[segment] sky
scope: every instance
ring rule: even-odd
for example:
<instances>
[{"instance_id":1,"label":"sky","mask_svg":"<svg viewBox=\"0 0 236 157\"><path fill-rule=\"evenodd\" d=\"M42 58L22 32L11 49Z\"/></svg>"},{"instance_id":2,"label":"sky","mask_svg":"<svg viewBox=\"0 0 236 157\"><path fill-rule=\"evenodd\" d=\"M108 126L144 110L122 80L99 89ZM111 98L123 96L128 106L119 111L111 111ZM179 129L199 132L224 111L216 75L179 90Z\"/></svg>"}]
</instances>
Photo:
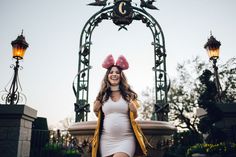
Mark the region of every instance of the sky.
<instances>
[{"instance_id":1,"label":"sky","mask_svg":"<svg viewBox=\"0 0 236 157\"><path fill-rule=\"evenodd\" d=\"M22 93L26 94L27 100L26 105L37 110L37 117L46 117L49 125L55 125L65 118L74 116L74 104L76 100L72 88L72 84L78 70L78 57L80 37L83 28L88 19L94 14L102 8L86 5L94 1L91 0L4 0L0 0L0 70L1 74L0 87L1 92L11 79L14 70L9 65L16 63L12 56L12 48L11 43L24 29L24 35L29 45L24 58L19 64L24 68L18 72L22 88ZM206 52L203 47L209 37L211 30L214 37L222 43L221 47L219 63L223 63L236 55L234 51L236 32L236 12L235 8L236 4L235 0L158 0L153 4L160 10L152 10L146 9L157 21L161 27L164 33L167 57L166 60L167 72L171 79L176 77L176 65L195 56L199 56L207 61L209 60ZM91 106L99 90L105 71L101 66L102 62L108 54L112 54L116 59L120 54L124 55L130 64L130 68L125 73L131 86L141 97L141 93L148 87L153 87L154 83L154 73L152 70L154 63L153 55L154 56L153 48L151 44L153 39L151 31L145 25L140 22L134 22L127 27L129 31L123 30L118 31L119 27L113 24L112 21L104 21L93 31L90 58L91 68L90 73L89 102ZM88 120L93 120L96 116L90 112ZM140 4L140 0L133 0L133 5ZM114 1L108 0L109 3Z\"/></svg>"}]
</instances>

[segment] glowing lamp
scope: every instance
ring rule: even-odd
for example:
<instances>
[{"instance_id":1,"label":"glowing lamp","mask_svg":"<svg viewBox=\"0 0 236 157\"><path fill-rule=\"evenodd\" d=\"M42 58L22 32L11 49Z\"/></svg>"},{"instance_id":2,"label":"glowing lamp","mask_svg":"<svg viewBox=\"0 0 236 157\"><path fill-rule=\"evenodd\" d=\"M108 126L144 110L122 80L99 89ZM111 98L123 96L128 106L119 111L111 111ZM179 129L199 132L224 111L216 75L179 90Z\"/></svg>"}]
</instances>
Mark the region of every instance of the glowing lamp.
<instances>
[{"instance_id":1,"label":"glowing lamp","mask_svg":"<svg viewBox=\"0 0 236 157\"><path fill-rule=\"evenodd\" d=\"M17 37L17 39L11 42L12 48L13 58L18 59L16 60L20 60L23 59L25 52L28 46L28 44L25 40L25 37L23 35L23 30L21 34L21 35Z\"/></svg>"},{"instance_id":2,"label":"glowing lamp","mask_svg":"<svg viewBox=\"0 0 236 157\"><path fill-rule=\"evenodd\" d=\"M207 42L204 46L205 50L206 49L209 56L210 60L217 60L219 58L219 54L220 50L219 52L221 44L219 41L218 41L211 35Z\"/></svg>"}]
</instances>

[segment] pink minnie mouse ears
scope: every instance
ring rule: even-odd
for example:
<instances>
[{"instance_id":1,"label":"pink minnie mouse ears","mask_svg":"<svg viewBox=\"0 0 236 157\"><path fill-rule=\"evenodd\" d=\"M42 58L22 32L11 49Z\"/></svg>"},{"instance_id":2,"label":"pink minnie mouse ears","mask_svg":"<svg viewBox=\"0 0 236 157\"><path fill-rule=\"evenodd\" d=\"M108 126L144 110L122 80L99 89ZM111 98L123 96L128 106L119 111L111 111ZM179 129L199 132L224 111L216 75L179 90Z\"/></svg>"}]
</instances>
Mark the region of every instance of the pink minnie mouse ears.
<instances>
[{"instance_id":1,"label":"pink minnie mouse ears","mask_svg":"<svg viewBox=\"0 0 236 157\"><path fill-rule=\"evenodd\" d=\"M129 68L129 65L126 59L123 55L120 55L117 60L115 64L115 62L113 57L111 54L107 56L102 65L103 68L108 69L112 66L113 66L115 65L119 67L123 70L125 70Z\"/></svg>"}]
</instances>

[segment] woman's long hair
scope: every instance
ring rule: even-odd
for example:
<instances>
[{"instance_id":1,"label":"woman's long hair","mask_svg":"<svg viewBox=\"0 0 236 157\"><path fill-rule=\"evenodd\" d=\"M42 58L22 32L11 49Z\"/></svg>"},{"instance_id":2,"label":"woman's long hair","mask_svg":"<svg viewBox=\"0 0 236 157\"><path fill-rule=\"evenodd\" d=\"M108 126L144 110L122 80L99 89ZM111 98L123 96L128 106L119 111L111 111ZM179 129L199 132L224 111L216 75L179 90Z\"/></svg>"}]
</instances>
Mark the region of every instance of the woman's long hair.
<instances>
[{"instance_id":1,"label":"woman's long hair","mask_svg":"<svg viewBox=\"0 0 236 157\"><path fill-rule=\"evenodd\" d=\"M125 75L122 70L117 66L111 66L107 71L103 79L100 90L96 98L96 100L100 101L102 104L106 101L108 100L111 95L112 91L111 92L110 86L111 86L108 80L108 75L113 67L117 67L120 72L120 82L119 86L122 97L128 102L131 100L136 100L137 98L137 94L131 89L129 84L128 83Z\"/></svg>"}]
</instances>

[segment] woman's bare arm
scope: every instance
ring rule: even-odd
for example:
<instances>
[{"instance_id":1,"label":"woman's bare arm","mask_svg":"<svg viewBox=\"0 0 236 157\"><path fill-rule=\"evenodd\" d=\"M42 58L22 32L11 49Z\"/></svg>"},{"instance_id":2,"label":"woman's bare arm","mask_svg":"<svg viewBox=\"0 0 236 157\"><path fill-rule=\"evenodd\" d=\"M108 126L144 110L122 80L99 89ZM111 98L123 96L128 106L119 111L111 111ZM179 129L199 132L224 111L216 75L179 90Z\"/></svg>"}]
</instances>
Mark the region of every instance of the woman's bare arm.
<instances>
[{"instance_id":1,"label":"woman's bare arm","mask_svg":"<svg viewBox=\"0 0 236 157\"><path fill-rule=\"evenodd\" d=\"M93 108L93 110L96 115L97 116L100 109L102 105L100 101L96 100L94 103Z\"/></svg>"},{"instance_id":2,"label":"woman's bare arm","mask_svg":"<svg viewBox=\"0 0 236 157\"><path fill-rule=\"evenodd\" d=\"M129 104L129 108L131 112L133 112L135 120L138 116L137 108L134 102L132 100Z\"/></svg>"}]
</instances>

